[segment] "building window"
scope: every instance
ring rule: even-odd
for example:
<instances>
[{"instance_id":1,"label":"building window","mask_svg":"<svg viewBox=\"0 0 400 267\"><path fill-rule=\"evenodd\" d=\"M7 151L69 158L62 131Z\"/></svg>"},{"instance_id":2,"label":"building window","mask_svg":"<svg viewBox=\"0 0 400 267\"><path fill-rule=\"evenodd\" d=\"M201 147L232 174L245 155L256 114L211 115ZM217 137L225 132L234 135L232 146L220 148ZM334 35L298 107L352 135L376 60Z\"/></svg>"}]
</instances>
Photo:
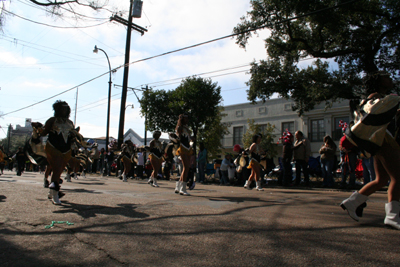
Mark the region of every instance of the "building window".
<instances>
[{"instance_id":1,"label":"building window","mask_svg":"<svg viewBox=\"0 0 400 267\"><path fill-rule=\"evenodd\" d=\"M310 141L315 142L321 141L322 142L325 135L325 130L324 119L321 119L317 120L311 120L311 127L310 129L311 133L309 133L309 135Z\"/></svg>"},{"instance_id":2,"label":"building window","mask_svg":"<svg viewBox=\"0 0 400 267\"><path fill-rule=\"evenodd\" d=\"M243 116L243 110L240 110L236 111L236 117L240 117Z\"/></svg>"},{"instance_id":3,"label":"building window","mask_svg":"<svg viewBox=\"0 0 400 267\"><path fill-rule=\"evenodd\" d=\"M237 144L242 145L243 145L243 127L234 127L233 130L233 145Z\"/></svg>"},{"instance_id":4,"label":"building window","mask_svg":"<svg viewBox=\"0 0 400 267\"><path fill-rule=\"evenodd\" d=\"M334 141L339 141L343 135L341 126L340 128L339 126L339 122L342 121L348 124L346 125L349 125L350 120L348 116L345 116L341 117L335 117L333 121L334 121L334 124L332 128L334 129L332 133L332 137Z\"/></svg>"},{"instance_id":5,"label":"building window","mask_svg":"<svg viewBox=\"0 0 400 267\"><path fill-rule=\"evenodd\" d=\"M282 132L281 132L283 135L283 132L287 131L287 130L293 134L294 134L294 122L283 122L282 125Z\"/></svg>"},{"instance_id":6,"label":"building window","mask_svg":"<svg viewBox=\"0 0 400 267\"><path fill-rule=\"evenodd\" d=\"M263 114L267 113L267 111L266 107L259 107L258 112L260 113L258 114Z\"/></svg>"},{"instance_id":7,"label":"building window","mask_svg":"<svg viewBox=\"0 0 400 267\"><path fill-rule=\"evenodd\" d=\"M284 110L287 111L293 111L292 108L293 104L289 103L290 104L285 104L284 106Z\"/></svg>"}]
</instances>

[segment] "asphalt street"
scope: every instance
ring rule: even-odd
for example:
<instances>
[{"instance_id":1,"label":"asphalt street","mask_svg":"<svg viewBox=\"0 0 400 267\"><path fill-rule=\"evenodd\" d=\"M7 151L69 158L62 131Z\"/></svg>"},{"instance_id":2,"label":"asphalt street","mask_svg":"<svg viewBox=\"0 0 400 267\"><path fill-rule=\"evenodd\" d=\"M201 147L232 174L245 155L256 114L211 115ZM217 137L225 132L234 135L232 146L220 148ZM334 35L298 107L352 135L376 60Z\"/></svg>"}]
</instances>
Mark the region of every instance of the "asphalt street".
<instances>
[{"instance_id":1,"label":"asphalt street","mask_svg":"<svg viewBox=\"0 0 400 267\"><path fill-rule=\"evenodd\" d=\"M60 206L53 205L47 198L48 189L43 188L43 174L27 172L18 177L14 172L5 171L0 177L0 266L400 266L399 231L385 227L383 223L385 214L384 205L387 200L386 192L379 192L370 197L360 222L353 221L338 205L352 192L329 189L266 187L265 191L247 190L240 187L197 184L190 196L182 196L174 193L175 181L159 181L160 188L150 187L145 180L129 180L126 184L114 177L87 176L62 185L62 190L66 193Z\"/></svg>"}]
</instances>

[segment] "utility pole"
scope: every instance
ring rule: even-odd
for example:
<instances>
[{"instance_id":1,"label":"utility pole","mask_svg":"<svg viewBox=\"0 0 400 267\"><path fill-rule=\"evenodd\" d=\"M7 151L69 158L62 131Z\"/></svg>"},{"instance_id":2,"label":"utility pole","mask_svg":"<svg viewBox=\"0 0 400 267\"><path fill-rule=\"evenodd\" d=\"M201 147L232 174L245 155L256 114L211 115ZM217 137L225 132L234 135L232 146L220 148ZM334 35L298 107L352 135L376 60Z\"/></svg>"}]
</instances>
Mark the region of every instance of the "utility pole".
<instances>
[{"instance_id":1,"label":"utility pole","mask_svg":"<svg viewBox=\"0 0 400 267\"><path fill-rule=\"evenodd\" d=\"M77 86L76 97L75 108L74 123L74 127L76 127L76 123L77 109L78 95L78 89L79 89Z\"/></svg>"},{"instance_id":2,"label":"utility pole","mask_svg":"<svg viewBox=\"0 0 400 267\"><path fill-rule=\"evenodd\" d=\"M7 137L8 141L7 139L8 143L8 145L7 152L9 156L10 152L10 145L11 137L12 125L10 124L8 128L8 139Z\"/></svg>"},{"instance_id":3,"label":"utility pole","mask_svg":"<svg viewBox=\"0 0 400 267\"><path fill-rule=\"evenodd\" d=\"M142 1L138 0L130 0L130 6L129 10L128 21L127 21L120 17L116 15L112 16L111 19L123 24L127 26L127 34L126 41L125 58L123 80L123 86L121 98L120 115L119 127L118 138L118 148L120 148L123 142L124 134L125 110L126 103L128 82L129 68L130 51L131 37L131 33L132 29L141 32L143 36L145 30L147 33L147 29L141 27L137 25L132 23L132 17L140 17L141 13Z\"/></svg>"}]
</instances>

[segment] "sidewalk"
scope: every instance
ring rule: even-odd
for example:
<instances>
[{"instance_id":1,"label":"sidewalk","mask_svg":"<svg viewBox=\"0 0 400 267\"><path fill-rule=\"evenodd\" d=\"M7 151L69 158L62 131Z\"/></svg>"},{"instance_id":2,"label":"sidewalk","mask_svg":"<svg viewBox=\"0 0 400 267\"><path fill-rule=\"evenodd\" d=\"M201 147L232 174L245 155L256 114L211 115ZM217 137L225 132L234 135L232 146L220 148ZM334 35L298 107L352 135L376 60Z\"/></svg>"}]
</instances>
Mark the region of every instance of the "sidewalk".
<instances>
[{"instance_id":1,"label":"sidewalk","mask_svg":"<svg viewBox=\"0 0 400 267\"><path fill-rule=\"evenodd\" d=\"M174 193L175 182L159 180L160 189L148 185L146 180L129 180L126 184L115 177L88 176L62 185L62 190L67 194L61 200L63 205L54 206L47 198L48 189L43 188L43 175L26 172L21 177L7 171L0 178L0 266L400 266L399 238L400 232L384 227L384 204L387 198L385 192L380 192L370 198L361 222L354 222L339 206L340 202L351 194L334 190L266 188L263 192L235 187L198 184L187 198ZM46 229L53 221L74 223L70 225L62 223Z\"/></svg>"}]
</instances>

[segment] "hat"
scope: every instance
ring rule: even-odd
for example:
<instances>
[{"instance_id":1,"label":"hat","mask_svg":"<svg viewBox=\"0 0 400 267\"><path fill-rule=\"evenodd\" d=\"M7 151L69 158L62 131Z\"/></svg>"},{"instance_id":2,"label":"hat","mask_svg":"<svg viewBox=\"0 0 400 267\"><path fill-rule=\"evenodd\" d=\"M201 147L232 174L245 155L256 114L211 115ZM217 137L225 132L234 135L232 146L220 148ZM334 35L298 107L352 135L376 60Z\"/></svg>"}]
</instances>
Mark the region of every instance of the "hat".
<instances>
[{"instance_id":1,"label":"hat","mask_svg":"<svg viewBox=\"0 0 400 267\"><path fill-rule=\"evenodd\" d=\"M236 144L235 146L234 144L233 151L236 152L241 152L239 151L243 148L238 144Z\"/></svg>"}]
</instances>

